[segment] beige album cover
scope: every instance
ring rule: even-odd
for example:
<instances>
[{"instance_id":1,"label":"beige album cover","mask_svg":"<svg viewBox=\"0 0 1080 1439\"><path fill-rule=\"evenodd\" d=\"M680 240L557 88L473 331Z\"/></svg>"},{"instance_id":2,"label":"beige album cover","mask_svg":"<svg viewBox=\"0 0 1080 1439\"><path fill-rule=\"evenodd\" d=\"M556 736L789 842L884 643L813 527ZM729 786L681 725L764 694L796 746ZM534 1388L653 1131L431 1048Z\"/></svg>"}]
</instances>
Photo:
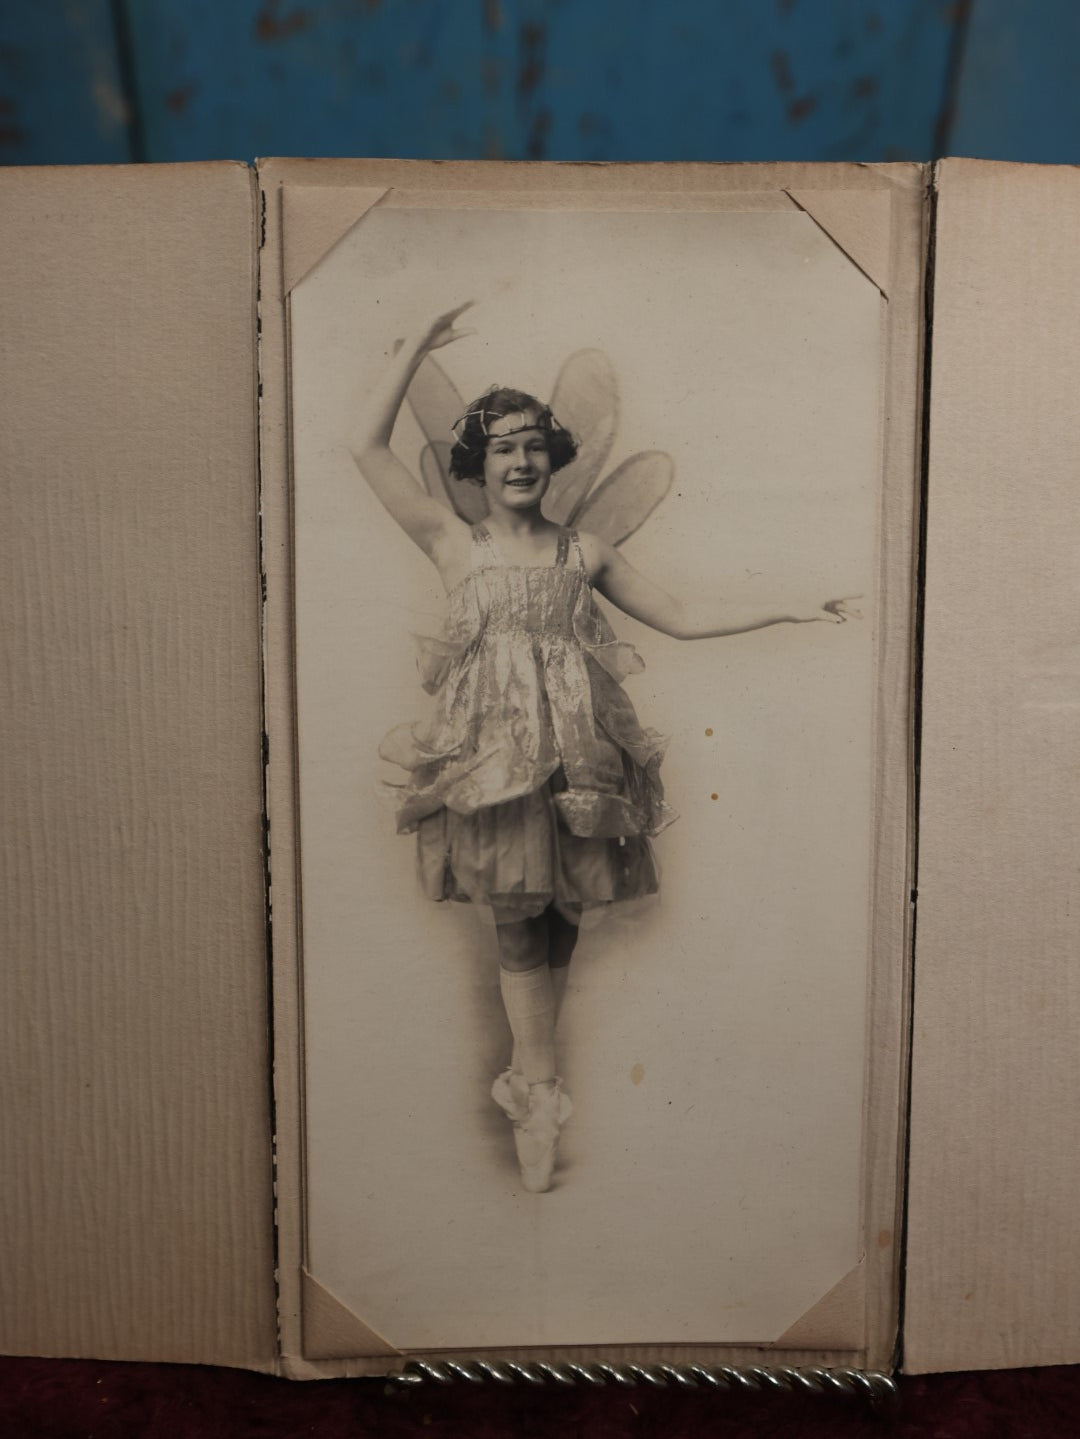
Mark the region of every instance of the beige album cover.
<instances>
[{"instance_id":1,"label":"beige album cover","mask_svg":"<svg viewBox=\"0 0 1080 1439\"><path fill-rule=\"evenodd\" d=\"M911 1108L905 1368L913 1372L1080 1362L1080 1242L1076 1220L1077 1158L1074 1144L1080 1077L1076 911L1080 870L1080 652L1076 637L1080 508L1076 447L1080 369L1080 263L1074 238L1080 215L1080 176L1072 166L1032 166L949 159L939 166L933 373L929 449L918 925Z\"/></svg>"},{"instance_id":2,"label":"beige album cover","mask_svg":"<svg viewBox=\"0 0 1080 1439\"><path fill-rule=\"evenodd\" d=\"M4 735L0 758L5 850L0 872L0 1017L5 1073L0 1119L0 1352L274 1368L276 1348L260 710L256 391L257 188L245 165L201 165L13 168L0 172L0 392L5 410L0 443L0 568Z\"/></svg>"},{"instance_id":3,"label":"beige album cover","mask_svg":"<svg viewBox=\"0 0 1080 1439\"><path fill-rule=\"evenodd\" d=\"M6 1152L0 1334L5 1352L236 1364L302 1377L391 1371L417 1355L888 1367L895 1351L908 1017L914 1033L904 1367L911 1371L1075 1360L1075 1052L1075 647L1069 635L1077 311L1074 171L951 161L939 169L927 496L918 990L910 999L913 541L919 496L928 174L920 166L553 166L271 161L259 165L6 171L3 375L14 401L0 447L7 488L10 860L5 877ZM566 952L515 1052L503 968L529 976ZM469 755L490 763L476 794L527 811L486 841L466 793ZM545 883L491 886L492 865L514 855ZM447 477L454 439L473 444L471 473Z\"/></svg>"},{"instance_id":4,"label":"beige album cover","mask_svg":"<svg viewBox=\"0 0 1080 1439\"><path fill-rule=\"evenodd\" d=\"M288 297L299 839L305 1267L320 1289L394 1350L773 1343L859 1266L864 1250L864 1136L875 810L875 745L887 302L880 285L790 198L666 211L631 205L439 202L389 195L297 279ZM540 431L542 531L517 523L537 493L525 473L510 522L491 486L445 473L472 406L494 438ZM553 1165L537 1187L528 1142L536 1058L522 1098L511 1050L529 1049L529 1014L557 1006L554 1065L562 1086ZM390 397L392 452L414 497L381 504L357 461L381 395ZM507 924L531 956L571 960L512 1033L505 971L524 972ZM440 570L409 534L416 496L464 541ZM494 420L473 404L496 385L524 395ZM392 376L427 347L432 347L404 399ZM551 464L565 431L580 444L573 465ZM675 638L663 594L698 638ZM469 301L469 311L439 328L436 318Z\"/></svg>"}]
</instances>

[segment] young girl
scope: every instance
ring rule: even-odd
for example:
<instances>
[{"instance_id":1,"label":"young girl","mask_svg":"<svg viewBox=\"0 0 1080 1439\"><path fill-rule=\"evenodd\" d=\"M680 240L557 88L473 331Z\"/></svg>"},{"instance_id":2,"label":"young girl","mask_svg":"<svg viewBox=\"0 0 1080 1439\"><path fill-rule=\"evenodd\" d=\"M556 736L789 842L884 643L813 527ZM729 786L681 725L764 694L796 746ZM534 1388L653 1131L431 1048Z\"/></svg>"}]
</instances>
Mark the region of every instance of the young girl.
<instances>
[{"instance_id":1,"label":"young girl","mask_svg":"<svg viewBox=\"0 0 1080 1439\"><path fill-rule=\"evenodd\" d=\"M626 614L678 640L724 636L782 623L841 621L850 613L843 600L792 612L726 609L717 615L666 594L599 537L559 526L544 516L542 505L552 474L573 460L578 446L543 402L519 391L495 388L473 403L455 425L450 471L458 484L483 486L489 515L473 527L426 493L388 447L409 384L425 355L474 331L455 327L465 305L443 315L401 346L369 400L351 452L383 506L437 567L448 595L449 616L441 638L421 642L420 666L423 686L437 698L434 715L424 726L402 726L385 739L380 753L409 772L398 814L398 831L418 833L419 878L428 897L491 905L498 941L501 992L514 1044L510 1067L496 1078L491 1094L511 1121L524 1187L540 1193L552 1182L559 1131L572 1109L555 1070L555 1026L582 910L656 892L657 875L649 839L675 817L664 800L659 771L664 741L639 723L620 681L643 665L631 646L617 642L592 597L596 590Z\"/></svg>"}]
</instances>

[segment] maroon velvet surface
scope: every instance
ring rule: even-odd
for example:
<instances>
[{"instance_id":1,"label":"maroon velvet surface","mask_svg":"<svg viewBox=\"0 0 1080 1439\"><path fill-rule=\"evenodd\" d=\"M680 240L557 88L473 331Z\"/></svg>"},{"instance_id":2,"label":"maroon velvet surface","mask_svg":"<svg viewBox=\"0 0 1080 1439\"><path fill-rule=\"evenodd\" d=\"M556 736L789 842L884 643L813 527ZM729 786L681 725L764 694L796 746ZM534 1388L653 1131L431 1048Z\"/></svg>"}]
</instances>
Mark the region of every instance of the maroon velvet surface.
<instances>
[{"instance_id":1,"label":"maroon velvet surface","mask_svg":"<svg viewBox=\"0 0 1080 1439\"><path fill-rule=\"evenodd\" d=\"M884 1436L888 1439L970 1439L974 1436L1055 1439L1080 1435L1080 1367L902 1378L899 1411L877 1415L855 1398L747 1396L673 1391L452 1385L391 1392L377 1381L335 1381L299 1384L226 1369L0 1358L0 1435L36 1439L115 1439L132 1435L180 1439L291 1439L357 1436L495 1439L499 1436L587 1436L591 1439L678 1439L708 1435L811 1439Z\"/></svg>"}]
</instances>

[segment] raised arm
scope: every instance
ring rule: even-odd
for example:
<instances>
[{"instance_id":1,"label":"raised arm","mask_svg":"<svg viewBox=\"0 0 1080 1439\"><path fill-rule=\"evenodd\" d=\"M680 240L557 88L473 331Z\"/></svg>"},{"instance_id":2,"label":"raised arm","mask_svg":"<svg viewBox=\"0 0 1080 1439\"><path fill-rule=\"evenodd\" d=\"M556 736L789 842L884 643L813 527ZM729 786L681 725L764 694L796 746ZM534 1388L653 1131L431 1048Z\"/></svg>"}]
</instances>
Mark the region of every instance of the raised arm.
<instances>
[{"instance_id":1,"label":"raised arm","mask_svg":"<svg viewBox=\"0 0 1080 1439\"><path fill-rule=\"evenodd\" d=\"M366 397L348 445L357 466L381 503L412 539L432 559L451 530L463 527L463 522L445 506L431 497L390 449L390 436L411 380L427 353L474 332L455 328L455 320L469 307L468 303L442 315L414 337L405 340L391 358L382 376Z\"/></svg>"},{"instance_id":2,"label":"raised arm","mask_svg":"<svg viewBox=\"0 0 1080 1439\"><path fill-rule=\"evenodd\" d=\"M595 536L582 534L581 538L586 564L595 588L625 613L660 632L681 640L727 636L785 623L805 623L819 621L841 623L850 617L858 617L849 600L834 600L821 605L793 606L768 606L721 602L719 606L691 603L674 598L637 570L613 547Z\"/></svg>"}]
</instances>

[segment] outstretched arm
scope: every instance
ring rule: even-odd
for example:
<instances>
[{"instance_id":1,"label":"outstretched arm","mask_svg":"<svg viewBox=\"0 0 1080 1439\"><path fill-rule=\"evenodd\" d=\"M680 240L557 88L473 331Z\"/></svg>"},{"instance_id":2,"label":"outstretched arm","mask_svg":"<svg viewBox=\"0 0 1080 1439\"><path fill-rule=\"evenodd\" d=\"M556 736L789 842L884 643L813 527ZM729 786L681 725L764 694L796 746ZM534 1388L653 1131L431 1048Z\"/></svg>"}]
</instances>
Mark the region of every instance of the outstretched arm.
<instances>
[{"instance_id":1,"label":"outstretched arm","mask_svg":"<svg viewBox=\"0 0 1080 1439\"><path fill-rule=\"evenodd\" d=\"M722 603L718 606L689 603L672 597L636 569L612 546L592 535L581 535L584 556L595 588L626 614L678 640L727 636L764 628L777 624L821 621L840 623L858 613L849 607L850 601L836 600L820 605L786 607Z\"/></svg>"},{"instance_id":2,"label":"outstretched arm","mask_svg":"<svg viewBox=\"0 0 1080 1439\"><path fill-rule=\"evenodd\" d=\"M427 354L474 331L455 329L455 320L469 307L468 303L438 317L415 337L405 340L390 361L382 377L368 395L348 446L357 466L384 507L419 547L432 558L450 529L461 527L463 522L426 492L390 449L390 436L411 380Z\"/></svg>"}]
</instances>

